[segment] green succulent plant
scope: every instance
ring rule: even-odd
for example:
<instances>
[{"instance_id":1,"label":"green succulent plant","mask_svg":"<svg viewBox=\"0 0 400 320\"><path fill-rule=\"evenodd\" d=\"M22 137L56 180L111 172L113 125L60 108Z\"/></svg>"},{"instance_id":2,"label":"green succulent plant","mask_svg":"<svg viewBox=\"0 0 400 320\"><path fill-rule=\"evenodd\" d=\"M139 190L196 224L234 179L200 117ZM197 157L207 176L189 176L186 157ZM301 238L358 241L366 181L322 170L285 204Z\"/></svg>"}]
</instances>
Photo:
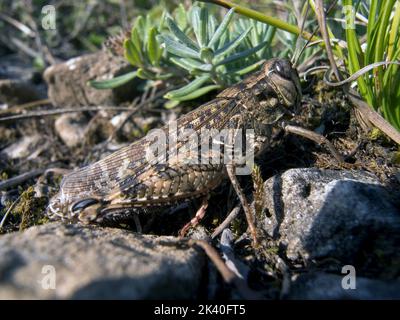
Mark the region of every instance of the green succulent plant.
<instances>
[{"instance_id":1,"label":"green succulent plant","mask_svg":"<svg viewBox=\"0 0 400 320\"><path fill-rule=\"evenodd\" d=\"M184 101L195 99L213 90L224 88L238 81L245 75L254 70L267 58L271 56L271 45L275 32L275 28L249 19L238 19L233 22L234 9L229 10L220 22L216 15L210 14L208 7L193 6L189 12L181 5L171 14L164 11L159 19L149 16L137 18L128 38L123 42L124 54L127 61L138 69L120 77L105 81L90 83L96 88L107 88L125 83L136 76L148 80L171 80L181 88L166 93L165 98L171 99L170 107Z\"/></svg>"}]
</instances>

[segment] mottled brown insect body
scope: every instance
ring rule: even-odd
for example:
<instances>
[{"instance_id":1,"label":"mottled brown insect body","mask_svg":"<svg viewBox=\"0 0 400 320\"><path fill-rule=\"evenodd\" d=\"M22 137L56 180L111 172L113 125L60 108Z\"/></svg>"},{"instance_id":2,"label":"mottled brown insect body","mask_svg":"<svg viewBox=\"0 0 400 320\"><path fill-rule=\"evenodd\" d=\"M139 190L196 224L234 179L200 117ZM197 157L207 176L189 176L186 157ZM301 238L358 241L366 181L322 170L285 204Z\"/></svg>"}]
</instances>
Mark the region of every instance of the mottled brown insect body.
<instances>
[{"instance_id":1,"label":"mottled brown insect body","mask_svg":"<svg viewBox=\"0 0 400 320\"><path fill-rule=\"evenodd\" d=\"M163 206L204 195L219 185L226 176L226 163L197 163L192 151L199 147L192 142L178 141L175 146L179 156L172 152L167 153L167 164L157 157L150 161L146 157L147 150L155 142L147 136L97 162L66 175L61 184L59 193L51 200L48 211L51 216L57 216L68 219L78 219L85 222L100 222L111 216L115 218L113 213L124 208ZM271 59L264 64L261 71L255 73L236 85L226 89L213 100L201 106L177 120L175 132L180 132L184 129L199 133L205 129L217 132L226 129L254 129L255 152L261 151L268 142L272 126L277 126L284 120L292 117L301 99L301 92L298 74L289 61L281 59ZM166 135L171 134L171 128L167 126L161 128Z\"/></svg>"}]
</instances>

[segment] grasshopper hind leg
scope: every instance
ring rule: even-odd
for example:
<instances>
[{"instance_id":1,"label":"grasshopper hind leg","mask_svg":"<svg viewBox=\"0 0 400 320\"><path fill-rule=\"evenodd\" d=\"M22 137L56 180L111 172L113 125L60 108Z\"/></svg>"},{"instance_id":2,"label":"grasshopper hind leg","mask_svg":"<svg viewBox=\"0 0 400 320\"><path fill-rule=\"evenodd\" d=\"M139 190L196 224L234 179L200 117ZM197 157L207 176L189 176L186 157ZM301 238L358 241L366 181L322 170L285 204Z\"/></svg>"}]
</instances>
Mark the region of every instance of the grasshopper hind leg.
<instances>
[{"instance_id":1,"label":"grasshopper hind leg","mask_svg":"<svg viewBox=\"0 0 400 320\"><path fill-rule=\"evenodd\" d=\"M102 226L115 227L119 227L123 224L131 225L133 221L136 227L136 231L141 232L142 229L140 223L138 216L146 211L145 209L132 207L120 208L107 208L107 203L91 198L78 201L72 205L70 210L71 216L77 218L80 223L86 224L97 224Z\"/></svg>"},{"instance_id":2,"label":"grasshopper hind leg","mask_svg":"<svg viewBox=\"0 0 400 320\"><path fill-rule=\"evenodd\" d=\"M103 211L96 220L95 222L101 226L114 227L121 227L121 225L128 227L128 229L141 233L143 232L142 223L142 217L148 216L149 208L137 208L133 207L131 208L123 208L111 210L107 211L107 210Z\"/></svg>"}]
</instances>

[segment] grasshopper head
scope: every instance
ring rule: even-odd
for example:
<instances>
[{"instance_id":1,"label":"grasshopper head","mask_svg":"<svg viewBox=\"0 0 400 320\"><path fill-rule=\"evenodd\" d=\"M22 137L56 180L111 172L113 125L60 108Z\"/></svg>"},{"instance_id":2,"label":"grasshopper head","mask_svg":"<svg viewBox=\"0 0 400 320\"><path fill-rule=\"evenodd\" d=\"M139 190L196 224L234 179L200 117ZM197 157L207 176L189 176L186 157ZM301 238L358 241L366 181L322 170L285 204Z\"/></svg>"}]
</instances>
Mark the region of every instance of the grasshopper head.
<instances>
[{"instance_id":1,"label":"grasshopper head","mask_svg":"<svg viewBox=\"0 0 400 320\"><path fill-rule=\"evenodd\" d=\"M260 122L264 124L273 124L285 117L293 117L301 101L302 96L300 82L297 70L292 66L291 62L285 59L274 58L265 62L260 72L248 80L250 85L248 86L250 93L254 94L257 100L254 107L250 110L252 115Z\"/></svg>"},{"instance_id":2,"label":"grasshopper head","mask_svg":"<svg viewBox=\"0 0 400 320\"><path fill-rule=\"evenodd\" d=\"M61 189L60 192L55 195L51 198L47 207L47 215L48 215L50 219L55 219L70 220L74 217L70 214L70 210L69 210L71 202L69 198L65 196Z\"/></svg>"},{"instance_id":3,"label":"grasshopper head","mask_svg":"<svg viewBox=\"0 0 400 320\"><path fill-rule=\"evenodd\" d=\"M80 199L73 201L62 196L62 192L53 197L50 201L47 209L47 213L50 218L60 218L63 220L75 221L78 220L84 223L89 223L95 221L98 217L98 213L101 206L101 201L95 198L86 198Z\"/></svg>"},{"instance_id":4,"label":"grasshopper head","mask_svg":"<svg viewBox=\"0 0 400 320\"><path fill-rule=\"evenodd\" d=\"M75 179L76 176L81 176L80 172L82 169L70 173L64 177L61 183L59 192L50 199L47 209L47 215L52 219L60 219L70 221L93 222L97 217L97 213L96 209L101 205L100 197L96 195L97 194L90 189L85 192L78 180ZM72 189L75 192L71 192Z\"/></svg>"},{"instance_id":5,"label":"grasshopper head","mask_svg":"<svg viewBox=\"0 0 400 320\"><path fill-rule=\"evenodd\" d=\"M300 104L302 95L299 77L297 70L293 68L292 64L289 60L276 58L278 59L272 59L268 61L264 64L264 73L267 81L273 91L276 95L279 101L279 103L287 107L296 107Z\"/></svg>"}]
</instances>

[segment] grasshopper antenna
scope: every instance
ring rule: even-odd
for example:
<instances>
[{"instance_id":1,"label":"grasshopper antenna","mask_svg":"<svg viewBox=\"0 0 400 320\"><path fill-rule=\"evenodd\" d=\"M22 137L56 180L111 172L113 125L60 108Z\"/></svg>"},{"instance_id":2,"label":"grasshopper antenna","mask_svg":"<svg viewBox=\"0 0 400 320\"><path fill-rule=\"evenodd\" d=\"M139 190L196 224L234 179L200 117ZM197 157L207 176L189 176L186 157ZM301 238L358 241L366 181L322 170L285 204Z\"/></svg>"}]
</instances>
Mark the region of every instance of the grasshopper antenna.
<instances>
[{"instance_id":1,"label":"grasshopper antenna","mask_svg":"<svg viewBox=\"0 0 400 320\"><path fill-rule=\"evenodd\" d=\"M296 65L302 53L312 37L308 40L305 46L301 49L300 48L301 40L305 25L305 22L307 18L310 6L309 2L307 1L306 11L303 19L301 23L301 25L300 32L296 41L296 44L294 54L291 61L294 67Z\"/></svg>"},{"instance_id":2,"label":"grasshopper antenna","mask_svg":"<svg viewBox=\"0 0 400 320\"><path fill-rule=\"evenodd\" d=\"M293 56L292 61L293 67L297 67L298 62L301 56L307 47L310 43L315 34L319 31L319 27L313 31L306 43L302 48L296 56L296 52ZM307 7L305 17L303 21L302 22L301 30L296 43L296 47L295 52L297 51L300 44L301 38L301 36L303 33L305 23L308 13L310 6L309 2L307 0ZM331 5L327 11L326 15L328 15L336 5L338 1L339 0L335 0Z\"/></svg>"}]
</instances>

